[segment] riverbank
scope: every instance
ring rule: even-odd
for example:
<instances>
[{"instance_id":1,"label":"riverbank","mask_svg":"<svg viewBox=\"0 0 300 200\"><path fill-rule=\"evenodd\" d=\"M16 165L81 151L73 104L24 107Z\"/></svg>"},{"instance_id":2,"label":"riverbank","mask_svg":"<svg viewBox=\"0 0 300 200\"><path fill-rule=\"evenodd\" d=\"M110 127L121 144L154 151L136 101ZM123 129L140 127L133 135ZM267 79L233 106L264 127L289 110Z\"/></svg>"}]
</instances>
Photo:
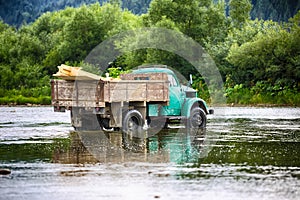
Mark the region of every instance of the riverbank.
<instances>
[{"instance_id":1,"label":"riverbank","mask_svg":"<svg viewBox=\"0 0 300 200\"><path fill-rule=\"evenodd\" d=\"M292 89L288 88L271 89L267 87L261 88L255 86L251 88L244 87L242 84L233 86L225 89L226 102L230 105L231 104L243 105L247 106L256 105L260 105L283 106L300 106L300 94L297 88Z\"/></svg>"},{"instance_id":2,"label":"riverbank","mask_svg":"<svg viewBox=\"0 0 300 200\"><path fill-rule=\"evenodd\" d=\"M26 106L30 107L35 106L51 106L51 96L28 97L26 97L19 95L20 96L6 97L0 97L0 106ZM284 103L284 101L277 101L281 103L267 102L259 102L255 103L250 101L245 101L238 99L234 99L234 101L228 101L228 98L227 100L227 104L223 104L221 105L217 104L213 106L224 107L300 107L300 102L296 102ZM300 99L300 94L299 96L299 101Z\"/></svg>"},{"instance_id":3,"label":"riverbank","mask_svg":"<svg viewBox=\"0 0 300 200\"><path fill-rule=\"evenodd\" d=\"M234 108L243 107L253 107L268 108L275 107L280 108L278 107L291 108L300 107L300 105L279 104L266 104L268 103L262 104L264 103L258 104L244 104L226 103L228 104L223 104L207 105L210 107L236 107ZM47 107L51 106L51 98L49 104L44 104L36 103L38 104L30 103L19 104L15 103L10 103L0 104L0 107Z\"/></svg>"},{"instance_id":4,"label":"riverbank","mask_svg":"<svg viewBox=\"0 0 300 200\"><path fill-rule=\"evenodd\" d=\"M247 88L242 90L226 92L225 97L226 95L226 104L222 105L216 105L222 107L226 106L233 107L293 107L300 107L300 93L292 91L287 91L275 93L255 93ZM19 94L17 95L11 95L0 97L0 105L9 106L30 106L39 105L39 106L43 105L50 106L51 104L51 95L36 95L32 96ZM210 100L208 95L207 100L205 97L204 99L209 105Z\"/></svg>"},{"instance_id":5,"label":"riverbank","mask_svg":"<svg viewBox=\"0 0 300 200\"><path fill-rule=\"evenodd\" d=\"M0 97L0 105L14 106L21 105L29 106L36 105L51 105L51 96L46 96L30 97L26 97L22 95L17 95L19 96L12 96Z\"/></svg>"}]
</instances>

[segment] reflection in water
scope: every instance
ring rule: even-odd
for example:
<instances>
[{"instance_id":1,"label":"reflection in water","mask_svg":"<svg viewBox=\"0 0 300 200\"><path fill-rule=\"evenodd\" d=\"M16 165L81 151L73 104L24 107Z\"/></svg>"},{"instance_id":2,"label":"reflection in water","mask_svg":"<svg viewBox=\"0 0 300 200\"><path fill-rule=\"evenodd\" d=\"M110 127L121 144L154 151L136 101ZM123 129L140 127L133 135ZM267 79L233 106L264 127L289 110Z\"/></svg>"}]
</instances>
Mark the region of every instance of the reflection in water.
<instances>
[{"instance_id":1,"label":"reflection in water","mask_svg":"<svg viewBox=\"0 0 300 200\"><path fill-rule=\"evenodd\" d=\"M122 133L118 132L113 132L107 133L100 131L86 131L70 132L70 142L69 147L66 151L65 146L61 149L55 149L53 157L53 162L64 163L77 163L75 164L84 163L109 163L132 162L146 162L157 163L166 162L181 163L192 162L199 158L202 148L201 148L204 143L205 130L179 129L166 129L153 136L145 139L133 138L130 142L130 146L124 147L124 141L123 143Z\"/></svg>"},{"instance_id":2,"label":"reflection in water","mask_svg":"<svg viewBox=\"0 0 300 200\"><path fill-rule=\"evenodd\" d=\"M77 133L75 132L70 132L70 140L68 146L57 146L53 151L52 162L58 163L71 164L77 164L92 163L96 163L99 161L94 158L94 156L89 153L86 148L82 143Z\"/></svg>"}]
</instances>

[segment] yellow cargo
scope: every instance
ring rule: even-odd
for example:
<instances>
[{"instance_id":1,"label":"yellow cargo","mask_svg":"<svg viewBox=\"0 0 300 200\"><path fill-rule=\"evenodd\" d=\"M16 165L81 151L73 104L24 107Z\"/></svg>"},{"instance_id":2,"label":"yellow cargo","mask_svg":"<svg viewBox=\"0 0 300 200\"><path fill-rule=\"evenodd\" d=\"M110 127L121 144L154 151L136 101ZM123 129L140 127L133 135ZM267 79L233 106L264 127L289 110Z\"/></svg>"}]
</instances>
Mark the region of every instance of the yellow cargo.
<instances>
[{"instance_id":1,"label":"yellow cargo","mask_svg":"<svg viewBox=\"0 0 300 200\"><path fill-rule=\"evenodd\" d=\"M63 65L58 66L59 71L55 74L53 74L53 76L58 77L64 80L98 80L102 79L100 76L87 72L83 70L79 67L73 67L62 64Z\"/></svg>"}]
</instances>

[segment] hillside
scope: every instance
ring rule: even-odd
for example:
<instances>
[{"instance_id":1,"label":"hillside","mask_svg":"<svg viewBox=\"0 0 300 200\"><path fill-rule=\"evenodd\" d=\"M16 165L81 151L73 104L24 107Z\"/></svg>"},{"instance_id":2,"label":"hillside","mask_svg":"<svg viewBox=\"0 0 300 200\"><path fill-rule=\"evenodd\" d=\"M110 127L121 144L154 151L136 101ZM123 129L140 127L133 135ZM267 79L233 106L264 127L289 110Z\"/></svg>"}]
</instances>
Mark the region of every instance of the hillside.
<instances>
[{"instance_id":1,"label":"hillside","mask_svg":"<svg viewBox=\"0 0 300 200\"><path fill-rule=\"evenodd\" d=\"M88 5L97 2L99 2L101 5L108 0L12 0L8 1L4 0L0 0L0 17L4 22L18 27L23 24L27 24L32 22L42 14L46 12L51 11L61 10L67 7L78 7L84 4ZM271 0L267 1L263 0L252 0L252 5L251 18L253 19L257 18L266 20L270 19L274 21L287 21L291 17L295 15L300 8L300 0ZM150 4L151 0L122 0L121 7L127 9L135 14L139 14L146 13ZM112 0L108 2L118 2L118 0ZM226 0L227 3L230 0Z\"/></svg>"}]
</instances>

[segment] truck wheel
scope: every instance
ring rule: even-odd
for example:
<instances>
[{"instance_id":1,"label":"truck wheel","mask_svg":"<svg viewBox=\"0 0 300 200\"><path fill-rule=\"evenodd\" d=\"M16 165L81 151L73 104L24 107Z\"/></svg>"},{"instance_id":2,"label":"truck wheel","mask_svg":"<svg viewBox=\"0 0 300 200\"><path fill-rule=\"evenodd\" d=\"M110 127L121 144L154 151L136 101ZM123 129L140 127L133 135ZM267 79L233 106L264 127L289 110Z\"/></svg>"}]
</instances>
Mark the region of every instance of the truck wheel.
<instances>
[{"instance_id":1,"label":"truck wheel","mask_svg":"<svg viewBox=\"0 0 300 200\"><path fill-rule=\"evenodd\" d=\"M143 138L143 134L142 130L143 124L143 120L142 116L140 112L136 110L130 110L124 115L123 120L122 135L123 147L132 151L140 151L143 146L142 144Z\"/></svg>"},{"instance_id":2,"label":"truck wheel","mask_svg":"<svg viewBox=\"0 0 300 200\"><path fill-rule=\"evenodd\" d=\"M206 126L206 122L207 120L205 112L201 108L197 107L195 107L191 109L190 116L188 119L188 120L187 124L189 128L205 128Z\"/></svg>"},{"instance_id":3,"label":"truck wheel","mask_svg":"<svg viewBox=\"0 0 300 200\"><path fill-rule=\"evenodd\" d=\"M143 124L143 120L142 116L140 112L136 110L130 110L124 115L123 120L123 126L122 128L123 132L127 134L132 136L133 137L138 137L142 130Z\"/></svg>"}]
</instances>

